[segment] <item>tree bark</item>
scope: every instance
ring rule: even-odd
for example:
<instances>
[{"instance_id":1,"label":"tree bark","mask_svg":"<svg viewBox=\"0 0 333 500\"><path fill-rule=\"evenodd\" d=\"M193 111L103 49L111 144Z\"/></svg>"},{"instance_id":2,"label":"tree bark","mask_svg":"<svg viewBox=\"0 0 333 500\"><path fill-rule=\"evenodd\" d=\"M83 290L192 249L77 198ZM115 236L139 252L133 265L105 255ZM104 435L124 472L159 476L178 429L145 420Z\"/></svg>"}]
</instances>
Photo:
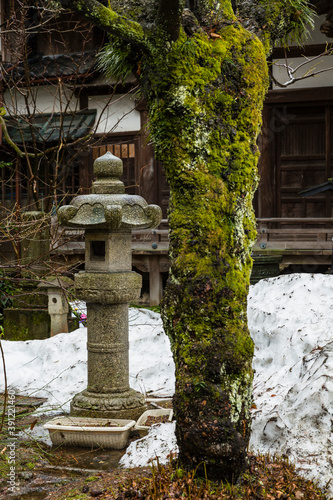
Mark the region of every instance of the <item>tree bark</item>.
<instances>
[{"instance_id":1,"label":"tree bark","mask_svg":"<svg viewBox=\"0 0 333 500\"><path fill-rule=\"evenodd\" d=\"M147 38L144 30L140 24L134 21L132 21L118 14L111 9L105 6L96 0L60 0L61 5L77 11L81 16L90 21L107 32L118 37L121 40L125 41L126 44L130 44L142 50L148 50L147 43Z\"/></svg>"},{"instance_id":2,"label":"tree bark","mask_svg":"<svg viewBox=\"0 0 333 500\"><path fill-rule=\"evenodd\" d=\"M250 431L253 344L248 331L246 309L249 280L252 264L250 253L255 234L255 220L252 209L252 197L257 184L257 153L256 141L261 119L261 111L267 84L267 67L263 47L257 39L236 24L227 26L218 33L221 38L209 38L205 33L189 39L182 35L169 52L159 59L155 58L143 83L150 111L150 124L156 155L163 163L171 190L169 214L171 271L163 302L163 323L171 341L176 367L176 389L174 404L180 460L183 465L207 471L208 477L235 481L245 464Z\"/></svg>"},{"instance_id":3,"label":"tree bark","mask_svg":"<svg viewBox=\"0 0 333 500\"><path fill-rule=\"evenodd\" d=\"M184 6L184 0L159 0L159 6L156 23L158 28L162 29L165 33L166 37L169 41L175 41L178 39L181 26L181 19Z\"/></svg>"}]
</instances>

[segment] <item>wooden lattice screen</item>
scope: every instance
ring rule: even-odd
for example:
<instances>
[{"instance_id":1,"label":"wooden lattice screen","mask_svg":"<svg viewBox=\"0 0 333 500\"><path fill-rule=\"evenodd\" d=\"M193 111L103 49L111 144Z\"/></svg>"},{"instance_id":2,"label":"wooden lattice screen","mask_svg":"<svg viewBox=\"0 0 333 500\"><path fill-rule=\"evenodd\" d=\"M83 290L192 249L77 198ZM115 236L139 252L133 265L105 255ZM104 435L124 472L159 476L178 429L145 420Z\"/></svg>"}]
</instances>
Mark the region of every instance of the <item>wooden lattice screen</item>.
<instances>
[{"instance_id":1,"label":"wooden lattice screen","mask_svg":"<svg viewBox=\"0 0 333 500\"><path fill-rule=\"evenodd\" d=\"M115 144L104 144L97 146L92 146L93 156L93 160L103 155L108 151L114 155L122 159L123 163L123 175L121 179L124 183L126 188L126 193L133 194L138 194L138 178L136 174L136 142L133 140Z\"/></svg>"}]
</instances>

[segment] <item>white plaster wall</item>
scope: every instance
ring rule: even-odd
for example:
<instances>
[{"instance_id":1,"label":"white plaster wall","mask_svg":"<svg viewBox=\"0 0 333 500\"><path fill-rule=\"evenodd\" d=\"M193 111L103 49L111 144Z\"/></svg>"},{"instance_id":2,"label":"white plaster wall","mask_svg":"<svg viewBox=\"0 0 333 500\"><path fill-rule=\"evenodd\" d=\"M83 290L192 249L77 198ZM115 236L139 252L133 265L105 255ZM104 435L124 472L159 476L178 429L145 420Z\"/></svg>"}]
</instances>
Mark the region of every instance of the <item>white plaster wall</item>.
<instances>
[{"instance_id":1,"label":"white plaster wall","mask_svg":"<svg viewBox=\"0 0 333 500\"><path fill-rule=\"evenodd\" d=\"M31 114L75 111L79 110L79 100L73 96L70 87L63 86L61 89L57 86L47 85L49 86L33 87L29 92L23 88L16 90L6 91L4 95L4 106L10 115L28 114L28 107ZM140 131L140 112L135 110L135 102L134 97L126 94L119 94L114 96L94 96L89 98L88 105L89 109L97 109L97 113L95 125L96 129L95 133L103 134L113 132ZM27 95L27 100L28 104L26 102L25 95Z\"/></svg>"},{"instance_id":2,"label":"white plaster wall","mask_svg":"<svg viewBox=\"0 0 333 500\"><path fill-rule=\"evenodd\" d=\"M10 114L27 114L29 109L31 114L40 113L48 113L57 112L74 111L79 109L79 101L73 96L70 87L62 86L61 89L57 86L48 85L40 87L32 87L29 93L27 89L21 88L18 90L13 89L10 91L6 90L4 94L4 106Z\"/></svg>"},{"instance_id":3,"label":"white plaster wall","mask_svg":"<svg viewBox=\"0 0 333 500\"><path fill-rule=\"evenodd\" d=\"M295 72L294 76L298 78L302 76L302 79L289 85L288 88L308 88L333 86L333 55L328 56L322 56L315 60L310 61ZM333 41L320 32L320 25L325 21L325 15L316 17L314 30L310 30L309 35L305 43L308 45L321 44L329 44ZM286 69L278 65L285 64L285 60L273 60L273 75L280 83L284 84L290 80ZM305 57L293 58L288 59L288 65L295 69L306 61ZM307 78L303 78L307 75L312 73L317 73L316 75ZM273 84L273 90L280 89L282 88L277 85ZM290 44L291 46L296 44Z\"/></svg>"},{"instance_id":4,"label":"white plaster wall","mask_svg":"<svg viewBox=\"0 0 333 500\"><path fill-rule=\"evenodd\" d=\"M119 94L112 97L108 96L97 96L89 97L88 105L89 109L97 109L96 123L97 127L96 133L102 134L114 132L140 131L140 112L135 110L135 102L133 96L125 94Z\"/></svg>"},{"instance_id":5,"label":"white plaster wall","mask_svg":"<svg viewBox=\"0 0 333 500\"><path fill-rule=\"evenodd\" d=\"M325 21L326 17L326 15L322 15L320 16L316 16L314 20L315 22L314 29L309 28L309 33L308 38L307 38L305 43L310 45L311 44L322 44L329 43L333 40L327 38L325 35L320 32L320 28L321 24Z\"/></svg>"}]
</instances>

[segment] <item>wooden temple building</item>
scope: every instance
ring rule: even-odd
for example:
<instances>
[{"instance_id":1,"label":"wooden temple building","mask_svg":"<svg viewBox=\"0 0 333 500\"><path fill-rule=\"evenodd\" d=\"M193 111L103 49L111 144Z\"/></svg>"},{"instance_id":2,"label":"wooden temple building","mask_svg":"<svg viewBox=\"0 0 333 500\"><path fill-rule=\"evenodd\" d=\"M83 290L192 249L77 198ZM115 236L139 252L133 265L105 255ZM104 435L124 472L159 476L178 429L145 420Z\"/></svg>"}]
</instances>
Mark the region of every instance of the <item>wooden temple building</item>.
<instances>
[{"instance_id":1,"label":"wooden temple building","mask_svg":"<svg viewBox=\"0 0 333 500\"><path fill-rule=\"evenodd\" d=\"M147 109L136 93L136 82L129 80L126 84L115 86L105 80L94 65L96 51L103 42L103 35L94 28L84 49L68 29L64 31L71 46L71 54L63 53L64 41L56 40L52 46L46 43L46 33L42 33L31 40L30 74L29 81L35 105L33 123L26 121L27 112L22 90L27 84L24 65L16 60L2 39L1 50L3 73L7 75L9 83L2 79L0 90L1 105L10 110L7 120L9 136L23 149L37 139L49 148L59 141L60 134L56 132L60 120L71 143L66 154L72 159L70 167L57 187L56 203L68 203L72 197L89 190L93 179L92 165L95 158L109 151L123 160L124 170L123 180L129 193L142 195L148 202L160 205L163 212L163 221L158 229L148 232L135 232L133 236L133 266L144 275L151 304L159 303L168 267L168 234L167 212L169 191L162 165L156 161L147 133ZM263 111L263 128L259 143L261 154L259 167L261 179L254 203L258 224L258 238L253 250L254 256L279 256L281 269L292 265L304 271L324 271L331 266L333 242L333 193L328 189L305 193L308 189L327 183L333 176L333 70L320 72L333 66L332 55L326 55L316 59L318 74L310 78L303 78L286 88L278 86L277 81L283 84L288 79L284 68L276 65L284 62L286 52L282 49L275 49L271 58L274 83L268 93ZM34 205L31 193L26 184L28 164L17 160L13 171L14 156L11 148L2 134L0 150L1 160L6 163L1 170L1 206L10 208L15 203L22 207ZM292 47L287 51L288 61L295 66L307 58L319 56L327 50L327 39L317 27L304 48ZM74 263L84 258L84 242L80 234L65 230L63 237L64 244L52 250L53 256L66 255L67 260ZM34 189L39 190L41 200L54 195L47 191L47 178L49 171L40 171ZM2 2L1 20L3 24L14 1ZM59 85L62 86L63 96L71 90L64 109L64 97L59 98ZM89 133L91 137L80 150L80 139ZM10 90L9 77L18 84L16 91ZM5 247L0 245L0 254L6 253Z\"/></svg>"}]
</instances>

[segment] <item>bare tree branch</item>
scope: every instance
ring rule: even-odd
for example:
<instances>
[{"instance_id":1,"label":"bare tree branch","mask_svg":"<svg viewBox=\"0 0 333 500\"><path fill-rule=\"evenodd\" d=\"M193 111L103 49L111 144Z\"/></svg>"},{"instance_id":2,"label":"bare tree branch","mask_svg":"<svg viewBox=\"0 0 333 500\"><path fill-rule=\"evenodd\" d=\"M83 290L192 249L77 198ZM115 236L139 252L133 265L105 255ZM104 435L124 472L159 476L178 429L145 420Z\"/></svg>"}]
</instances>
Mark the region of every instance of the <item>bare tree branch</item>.
<instances>
[{"instance_id":1,"label":"bare tree branch","mask_svg":"<svg viewBox=\"0 0 333 500\"><path fill-rule=\"evenodd\" d=\"M2 128L2 131L3 135L10 147L12 147L16 153L20 158L26 157L26 153L29 156L35 157L37 155L34 153L28 153L21 151L17 144L13 142L9 135L7 128L6 123L3 117L3 116L0 115L0 124Z\"/></svg>"},{"instance_id":2,"label":"bare tree branch","mask_svg":"<svg viewBox=\"0 0 333 500\"><path fill-rule=\"evenodd\" d=\"M303 56L305 60L294 68L289 63L287 55L285 50L285 63L274 62L272 66L284 68L288 75L289 80L283 83L281 83L276 77L275 78L271 70L271 77L274 83L281 88L285 88L293 84L298 81L304 80L310 78L315 77L320 74L325 72L332 71L333 67L331 67L319 70L316 70L316 61L322 57L332 55L333 49L326 49L324 52L314 57L310 58ZM295 76L297 72L308 64L313 64L303 75L299 76Z\"/></svg>"}]
</instances>

